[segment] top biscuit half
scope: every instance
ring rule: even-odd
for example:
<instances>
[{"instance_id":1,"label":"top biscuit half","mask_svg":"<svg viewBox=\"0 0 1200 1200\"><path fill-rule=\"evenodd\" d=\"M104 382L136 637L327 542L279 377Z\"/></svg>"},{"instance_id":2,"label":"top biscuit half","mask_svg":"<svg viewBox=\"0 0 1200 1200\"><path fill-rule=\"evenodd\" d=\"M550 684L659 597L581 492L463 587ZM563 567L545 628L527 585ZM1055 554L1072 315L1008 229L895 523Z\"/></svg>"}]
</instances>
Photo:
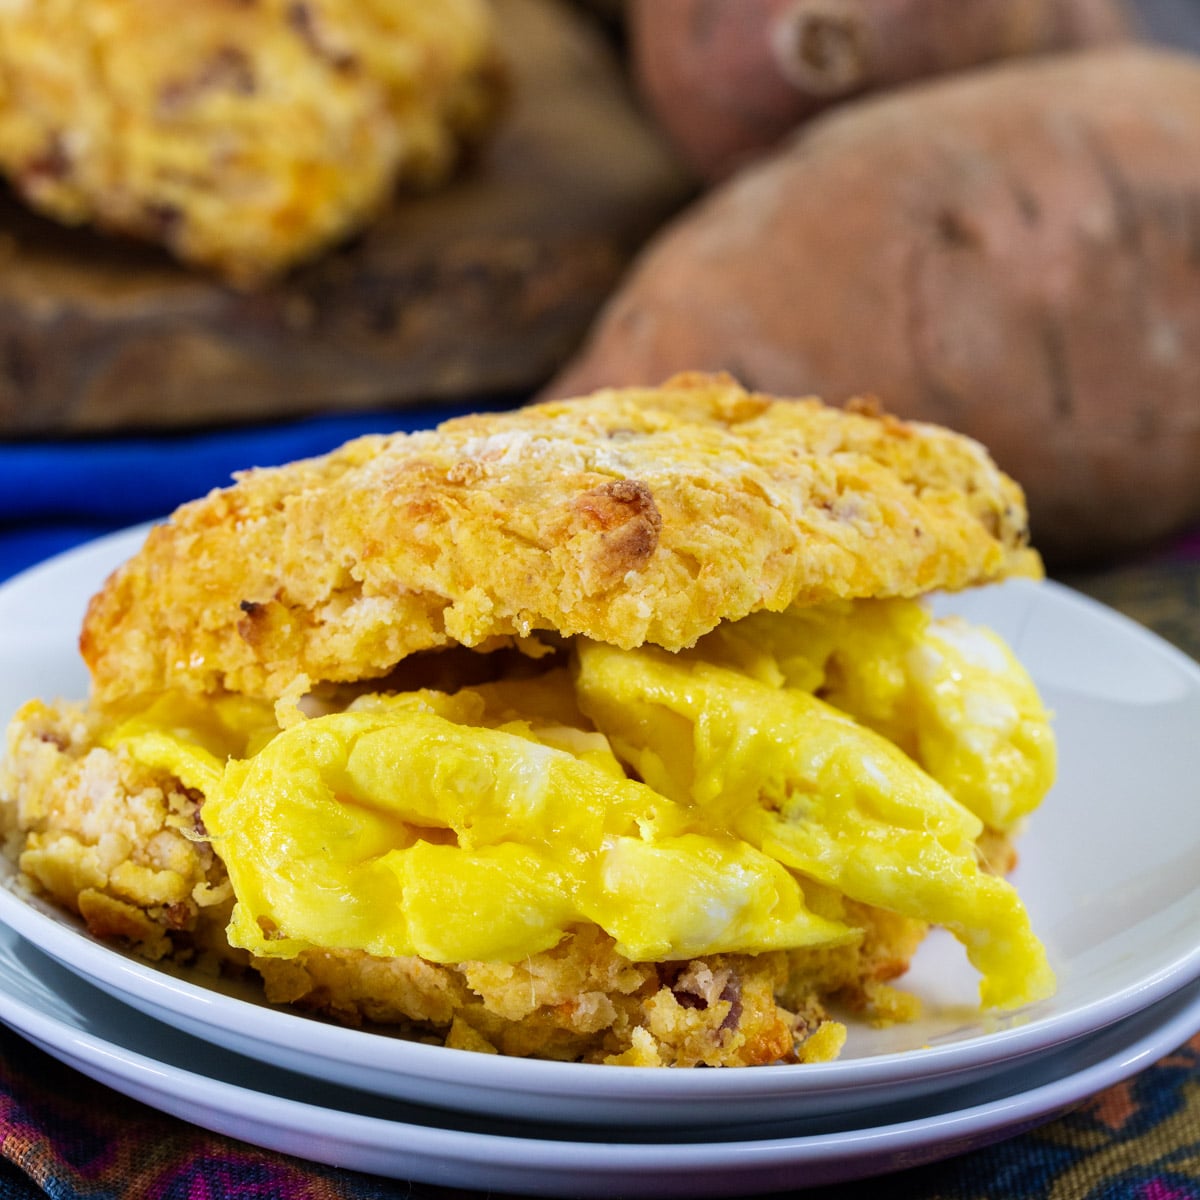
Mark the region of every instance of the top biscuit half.
<instances>
[{"instance_id":1,"label":"top biscuit half","mask_svg":"<svg viewBox=\"0 0 1200 1200\"><path fill-rule=\"evenodd\" d=\"M1038 556L1027 548L1027 513L1021 491L974 441L934 426L900 421L860 405L838 410L814 399L782 400L747 392L725 376L684 375L658 388L603 390L585 398L451 420L429 432L362 437L323 457L242 473L234 485L181 507L107 583L90 605L80 641L98 700L108 702L174 687L197 691L229 690L274 700L321 684L380 678L410 654L457 644L484 650L537 638L540 631L579 635L628 648L647 643L680 650L717 625L757 611L867 597L910 596L1040 572Z\"/></svg>"}]
</instances>

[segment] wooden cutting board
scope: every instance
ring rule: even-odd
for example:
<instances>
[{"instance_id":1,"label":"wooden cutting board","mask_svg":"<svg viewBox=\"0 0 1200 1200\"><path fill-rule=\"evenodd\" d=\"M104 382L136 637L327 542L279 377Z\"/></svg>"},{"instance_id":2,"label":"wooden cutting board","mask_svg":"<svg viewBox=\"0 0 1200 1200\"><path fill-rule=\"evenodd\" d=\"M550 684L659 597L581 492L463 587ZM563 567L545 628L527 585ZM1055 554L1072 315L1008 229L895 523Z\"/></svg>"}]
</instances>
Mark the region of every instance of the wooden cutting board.
<instances>
[{"instance_id":1,"label":"wooden cutting board","mask_svg":"<svg viewBox=\"0 0 1200 1200\"><path fill-rule=\"evenodd\" d=\"M555 0L497 0L498 22L513 81L512 105L492 141L452 186L431 196L400 199L358 239L266 291L243 295L170 261L156 249L56 225L27 213L8 193L0 193L0 437L207 426L322 411L382 409L440 400L529 393L569 356L641 241L688 196L689 181L631 101L619 62L590 20Z\"/></svg>"}]
</instances>

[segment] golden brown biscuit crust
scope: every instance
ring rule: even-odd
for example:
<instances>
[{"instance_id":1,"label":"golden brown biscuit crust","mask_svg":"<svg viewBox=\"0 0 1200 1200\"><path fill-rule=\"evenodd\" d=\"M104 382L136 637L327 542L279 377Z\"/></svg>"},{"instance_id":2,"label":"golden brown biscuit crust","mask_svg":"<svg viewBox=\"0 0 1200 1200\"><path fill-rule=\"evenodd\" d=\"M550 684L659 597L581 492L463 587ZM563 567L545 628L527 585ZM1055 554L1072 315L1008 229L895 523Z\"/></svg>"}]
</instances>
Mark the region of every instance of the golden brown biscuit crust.
<instances>
[{"instance_id":1,"label":"golden brown biscuit crust","mask_svg":"<svg viewBox=\"0 0 1200 1200\"><path fill-rule=\"evenodd\" d=\"M938 588L957 589L1039 569L1027 542L1024 497L978 444L947 431L875 414L747 393L728 377L686 375L659 387L601 391L590 397L453 420L428 433L360 438L324 457L243 474L234 486L182 507L107 584L90 605L80 643L102 702L176 686L198 691L226 689L272 698L323 682L378 678L409 654L456 643L484 649L546 629L629 647L649 642L677 650L720 623L755 611L855 597L914 595Z\"/></svg>"}]
</instances>

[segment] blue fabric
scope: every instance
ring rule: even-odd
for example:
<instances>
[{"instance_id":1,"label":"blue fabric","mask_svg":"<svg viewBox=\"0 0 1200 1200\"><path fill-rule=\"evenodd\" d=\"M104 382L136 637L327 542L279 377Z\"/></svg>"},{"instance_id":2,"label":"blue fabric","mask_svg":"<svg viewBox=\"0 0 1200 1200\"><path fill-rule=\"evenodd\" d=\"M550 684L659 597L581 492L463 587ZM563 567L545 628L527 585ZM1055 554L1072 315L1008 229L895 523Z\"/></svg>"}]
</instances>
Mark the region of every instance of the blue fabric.
<instances>
[{"instance_id":1,"label":"blue fabric","mask_svg":"<svg viewBox=\"0 0 1200 1200\"><path fill-rule=\"evenodd\" d=\"M428 427L449 416L491 406L474 402L460 407L430 407L394 412L329 416L215 432L54 442L0 442L0 581L39 561L108 532L170 513L178 504L229 483L233 471L255 466L269 466L325 452L354 436L374 432L411 431Z\"/></svg>"}]
</instances>

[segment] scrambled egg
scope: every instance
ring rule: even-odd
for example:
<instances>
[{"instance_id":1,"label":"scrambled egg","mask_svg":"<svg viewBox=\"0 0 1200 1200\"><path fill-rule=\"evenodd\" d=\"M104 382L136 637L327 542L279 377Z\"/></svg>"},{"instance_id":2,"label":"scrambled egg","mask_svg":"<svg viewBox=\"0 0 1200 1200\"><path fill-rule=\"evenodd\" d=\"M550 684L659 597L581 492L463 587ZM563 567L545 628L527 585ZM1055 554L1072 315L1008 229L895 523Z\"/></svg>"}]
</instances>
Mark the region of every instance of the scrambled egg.
<instances>
[{"instance_id":1,"label":"scrambled egg","mask_svg":"<svg viewBox=\"0 0 1200 1200\"><path fill-rule=\"evenodd\" d=\"M108 740L204 794L203 822L237 895L229 941L262 957L288 958L313 948L359 949L378 956L418 955L434 962L516 961L552 947L572 928L597 925L634 961L669 961L717 953L840 946L862 935L822 898L833 894L949 928L981 974L981 1001L1006 1008L1050 994L1054 978L1014 889L978 865L976 843L986 828L1009 832L1041 799L1054 777L1054 746L1048 719L1030 680L998 638L957 621L935 621L916 603L889 599L755 616L719 628L690 651L624 650L578 638L567 648L571 666L457 690L362 695L346 707L277 730L268 704L230 698L202 710L179 694L166 695L116 728Z\"/></svg>"}]
</instances>

